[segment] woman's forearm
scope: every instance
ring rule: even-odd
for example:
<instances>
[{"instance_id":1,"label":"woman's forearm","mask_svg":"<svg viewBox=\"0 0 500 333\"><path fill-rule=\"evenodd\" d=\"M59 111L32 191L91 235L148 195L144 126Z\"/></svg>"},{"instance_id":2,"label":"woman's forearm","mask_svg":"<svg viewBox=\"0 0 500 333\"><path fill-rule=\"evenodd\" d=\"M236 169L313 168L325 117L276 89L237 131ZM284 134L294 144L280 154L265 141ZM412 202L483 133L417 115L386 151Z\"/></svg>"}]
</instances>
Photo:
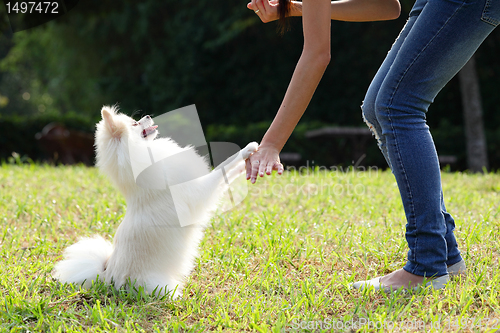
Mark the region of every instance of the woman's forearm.
<instances>
[{"instance_id":1,"label":"woman's forearm","mask_svg":"<svg viewBox=\"0 0 500 333\"><path fill-rule=\"evenodd\" d=\"M271 147L280 152L296 125L305 111L330 60L330 27L331 23L329 9L329 2L322 0L307 0L307 7L303 6L303 17L304 47L281 105L273 122L263 138L261 144L262 147Z\"/></svg>"},{"instance_id":2,"label":"woman's forearm","mask_svg":"<svg viewBox=\"0 0 500 333\"><path fill-rule=\"evenodd\" d=\"M400 4L398 0L340 0L331 2L331 19L334 20L356 22L376 21L396 19L400 14ZM302 2L292 1L293 6L292 7L291 16L302 16Z\"/></svg>"},{"instance_id":3,"label":"woman's forearm","mask_svg":"<svg viewBox=\"0 0 500 333\"><path fill-rule=\"evenodd\" d=\"M302 7L302 15L304 42L303 51L295 69L281 105L270 127L264 136L258 150L246 160L247 178L254 184L258 175L262 178L265 173L269 175L276 169L280 175L283 171L283 166L280 162L279 153L285 144L299 120L305 111L324 72L330 60L330 37L331 31L330 0L306 0ZM254 0L246 6L254 10L264 22L267 18L269 12L273 10L272 4L264 0Z\"/></svg>"},{"instance_id":4,"label":"woman's forearm","mask_svg":"<svg viewBox=\"0 0 500 333\"><path fill-rule=\"evenodd\" d=\"M266 147L271 147L281 151L307 107L322 76L329 62L329 55L314 55L303 52L294 72L282 103L271 125L261 141L261 146Z\"/></svg>"}]
</instances>

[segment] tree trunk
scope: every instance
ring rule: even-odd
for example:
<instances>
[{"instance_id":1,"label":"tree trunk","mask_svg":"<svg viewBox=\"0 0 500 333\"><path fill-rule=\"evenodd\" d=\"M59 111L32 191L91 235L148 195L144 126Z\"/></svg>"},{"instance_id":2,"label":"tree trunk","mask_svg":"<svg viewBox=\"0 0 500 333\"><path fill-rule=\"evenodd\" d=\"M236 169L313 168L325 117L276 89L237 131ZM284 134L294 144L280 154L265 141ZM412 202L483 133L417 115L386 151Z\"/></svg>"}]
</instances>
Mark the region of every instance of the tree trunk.
<instances>
[{"instance_id":1,"label":"tree trunk","mask_svg":"<svg viewBox=\"0 0 500 333\"><path fill-rule=\"evenodd\" d=\"M482 113L482 107L479 82L475 64L475 58L474 55L459 73L459 77L463 108L465 125L465 129L467 156L468 169L473 172L483 172L483 168L488 168L487 146L485 137Z\"/></svg>"}]
</instances>

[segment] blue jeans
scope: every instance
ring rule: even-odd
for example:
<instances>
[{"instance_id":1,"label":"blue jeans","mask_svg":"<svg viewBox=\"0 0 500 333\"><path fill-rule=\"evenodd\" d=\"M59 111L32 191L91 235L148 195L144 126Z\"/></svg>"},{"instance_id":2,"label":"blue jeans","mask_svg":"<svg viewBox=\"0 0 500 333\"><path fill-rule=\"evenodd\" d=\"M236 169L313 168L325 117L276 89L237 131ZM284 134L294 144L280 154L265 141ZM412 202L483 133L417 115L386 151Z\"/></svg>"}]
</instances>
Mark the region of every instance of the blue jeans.
<instances>
[{"instance_id":1,"label":"blue jeans","mask_svg":"<svg viewBox=\"0 0 500 333\"><path fill-rule=\"evenodd\" d=\"M447 267L462 260L453 231L455 227L454 219L446 210L443 199L439 163L434 143L426 122L426 112L438 93L466 63L484 40L500 22L500 0L417 0L406 24L371 83L362 106L363 116L378 141L379 146L394 174L401 194L407 220L406 237L409 247L408 260L404 268L408 272L422 276L439 276L447 274Z\"/></svg>"}]
</instances>

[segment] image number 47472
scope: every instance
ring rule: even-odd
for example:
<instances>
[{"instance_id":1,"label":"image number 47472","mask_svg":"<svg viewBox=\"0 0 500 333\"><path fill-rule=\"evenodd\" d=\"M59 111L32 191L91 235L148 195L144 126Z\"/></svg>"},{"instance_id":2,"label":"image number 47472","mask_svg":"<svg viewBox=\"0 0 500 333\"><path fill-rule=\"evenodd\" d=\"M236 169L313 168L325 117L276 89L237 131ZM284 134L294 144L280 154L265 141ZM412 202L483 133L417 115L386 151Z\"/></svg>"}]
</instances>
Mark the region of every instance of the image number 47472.
<instances>
[{"instance_id":1,"label":"image number 47472","mask_svg":"<svg viewBox=\"0 0 500 333\"><path fill-rule=\"evenodd\" d=\"M10 27L13 33L32 28L48 22L57 18L63 15L73 8L77 4L79 0L62 0L40 1L29 1L24 0L20 1L12 0L3 0L6 11L9 21Z\"/></svg>"}]
</instances>

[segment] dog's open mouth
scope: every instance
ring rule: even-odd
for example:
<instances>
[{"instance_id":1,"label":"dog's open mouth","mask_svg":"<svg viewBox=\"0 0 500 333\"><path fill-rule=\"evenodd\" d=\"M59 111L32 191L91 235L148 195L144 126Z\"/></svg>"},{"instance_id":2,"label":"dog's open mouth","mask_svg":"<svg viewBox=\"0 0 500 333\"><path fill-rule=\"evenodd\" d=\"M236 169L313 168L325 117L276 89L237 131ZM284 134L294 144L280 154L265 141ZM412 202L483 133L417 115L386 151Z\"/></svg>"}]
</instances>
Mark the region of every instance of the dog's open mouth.
<instances>
[{"instance_id":1,"label":"dog's open mouth","mask_svg":"<svg viewBox=\"0 0 500 333\"><path fill-rule=\"evenodd\" d=\"M142 137L145 138L146 138L150 135L156 132L158 130L156 130L158 126L156 125L143 129L142 133Z\"/></svg>"}]
</instances>

